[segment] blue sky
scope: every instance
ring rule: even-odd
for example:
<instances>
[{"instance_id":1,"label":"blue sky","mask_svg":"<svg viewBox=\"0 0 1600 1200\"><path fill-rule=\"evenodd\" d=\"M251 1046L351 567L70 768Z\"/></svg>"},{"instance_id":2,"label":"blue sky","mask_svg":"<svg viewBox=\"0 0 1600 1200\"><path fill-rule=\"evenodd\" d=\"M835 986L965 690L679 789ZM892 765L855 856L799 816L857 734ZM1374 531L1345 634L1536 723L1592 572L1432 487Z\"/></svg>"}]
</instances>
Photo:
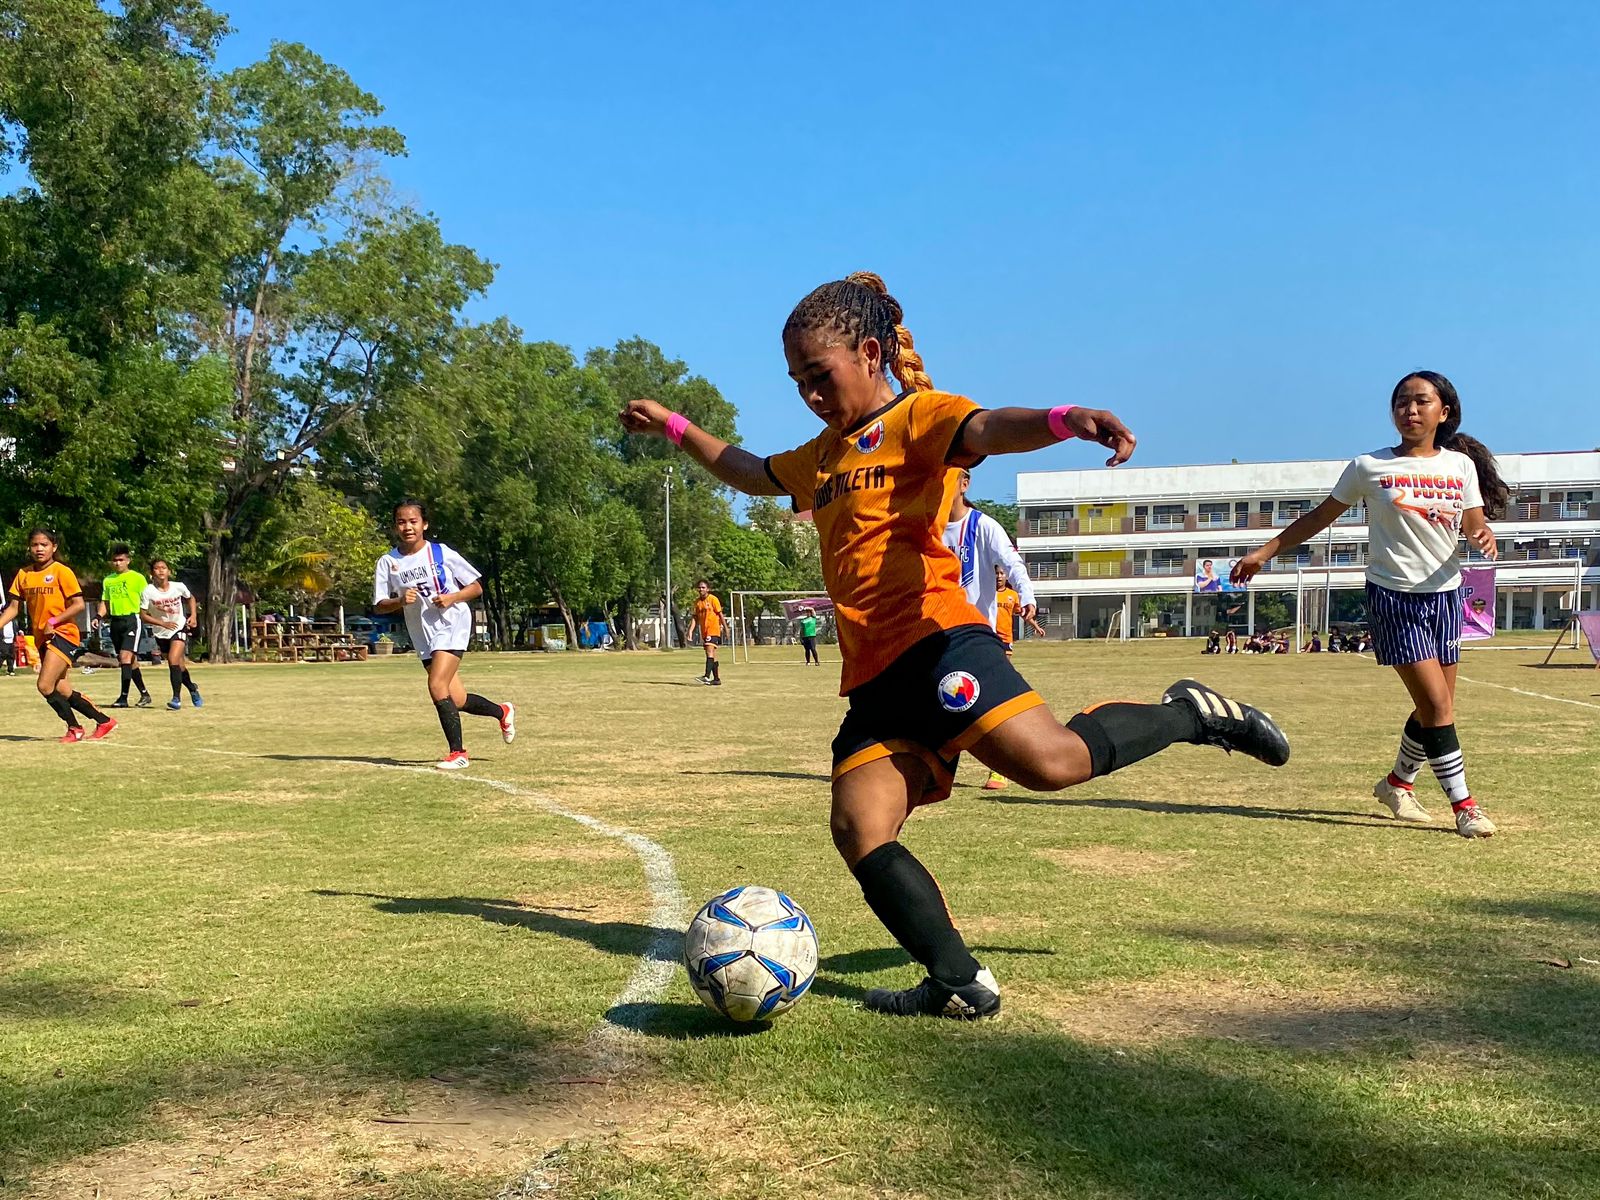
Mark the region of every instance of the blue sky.
<instances>
[{"instance_id":1,"label":"blue sky","mask_svg":"<svg viewBox=\"0 0 1600 1200\"><path fill-rule=\"evenodd\" d=\"M1387 391L1405 371L1425 366L1449 374L1462 392L1466 428L1503 452L1600 447L1600 5L1436 3L809 4L564 5L500 2L221 0L237 29L223 52L229 65L260 56L273 38L305 42L379 96L410 148L388 171L403 192L499 267L496 284L475 315L507 314L531 336L584 348L642 334L711 379L738 405L745 444L763 453L793 446L816 432L785 376L778 335L788 310L813 285L862 267L880 272L900 299L935 382L988 405L1082 403L1113 408L1141 435L1137 463L1350 456L1388 441ZM997 499L1014 491L1014 470L1093 465L1095 449L1078 444L986 464L974 490Z\"/></svg>"}]
</instances>

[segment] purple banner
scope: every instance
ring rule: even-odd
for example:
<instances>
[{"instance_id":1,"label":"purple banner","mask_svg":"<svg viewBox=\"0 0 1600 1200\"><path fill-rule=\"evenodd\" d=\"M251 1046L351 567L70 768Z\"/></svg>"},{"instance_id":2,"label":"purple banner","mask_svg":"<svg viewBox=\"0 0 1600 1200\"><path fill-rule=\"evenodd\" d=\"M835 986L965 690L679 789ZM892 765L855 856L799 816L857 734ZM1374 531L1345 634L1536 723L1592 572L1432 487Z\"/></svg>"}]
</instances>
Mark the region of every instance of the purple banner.
<instances>
[{"instance_id":1,"label":"purple banner","mask_svg":"<svg viewBox=\"0 0 1600 1200\"><path fill-rule=\"evenodd\" d=\"M1600 665L1600 611L1587 611L1578 613L1578 621L1587 640L1592 657Z\"/></svg>"},{"instance_id":2,"label":"purple banner","mask_svg":"<svg viewBox=\"0 0 1600 1200\"><path fill-rule=\"evenodd\" d=\"M785 600L781 602L786 616L791 619L796 618L804 609L810 609L819 614L833 611L834 605L829 597L822 597L793 600Z\"/></svg>"},{"instance_id":3,"label":"purple banner","mask_svg":"<svg viewBox=\"0 0 1600 1200\"><path fill-rule=\"evenodd\" d=\"M1493 569L1473 568L1462 571L1463 641L1488 639L1494 636L1496 607L1495 574Z\"/></svg>"}]
</instances>

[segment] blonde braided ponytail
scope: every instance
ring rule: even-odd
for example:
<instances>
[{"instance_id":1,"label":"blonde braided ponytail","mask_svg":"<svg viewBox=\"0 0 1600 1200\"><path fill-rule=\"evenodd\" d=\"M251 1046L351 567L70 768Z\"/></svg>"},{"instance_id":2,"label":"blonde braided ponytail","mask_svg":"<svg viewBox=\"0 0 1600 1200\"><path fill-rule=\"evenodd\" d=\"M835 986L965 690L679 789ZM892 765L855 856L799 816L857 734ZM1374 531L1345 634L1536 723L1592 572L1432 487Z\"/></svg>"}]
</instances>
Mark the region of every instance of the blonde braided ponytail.
<instances>
[{"instance_id":1,"label":"blonde braided ponytail","mask_svg":"<svg viewBox=\"0 0 1600 1200\"><path fill-rule=\"evenodd\" d=\"M804 298L791 313L784 327L785 338L800 331L823 330L843 337L853 350L867 337L876 338L882 347L884 365L905 391L932 390L934 386L909 330L902 324L903 309L890 293L880 275L860 270L843 279L819 286Z\"/></svg>"}]
</instances>

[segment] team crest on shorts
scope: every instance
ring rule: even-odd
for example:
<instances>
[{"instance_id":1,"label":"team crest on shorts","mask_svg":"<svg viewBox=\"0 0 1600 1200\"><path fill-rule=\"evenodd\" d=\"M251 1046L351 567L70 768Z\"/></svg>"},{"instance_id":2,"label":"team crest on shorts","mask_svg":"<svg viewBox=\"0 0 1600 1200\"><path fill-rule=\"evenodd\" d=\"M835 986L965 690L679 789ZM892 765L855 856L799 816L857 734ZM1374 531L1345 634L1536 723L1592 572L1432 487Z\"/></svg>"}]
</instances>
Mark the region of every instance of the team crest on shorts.
<instances>
[{"instance_id":1,"label":"team crest on shorts","mask_svg":"<svg viewBox=\"0 0 1600 1200\"><path fill-rule=\"evenodd\" d=\"M980 690L979 681L971 674L964 671L954 671L943 677L938 684L938 694L941 705L946 712L959 713L968 710L976 703Z\"/></svg>"},{"instance_id":2,"label":"team crest on shorts","mask_svg":"<svg viewBox=\"0 0 1600 1200\"><path fill-rule=\"evenodd\" d=\"M884 425L881 418L857 437L854 441L854 448L861 453L872 453L881 446L884 434Z\"/></svg>"}]
</instances>

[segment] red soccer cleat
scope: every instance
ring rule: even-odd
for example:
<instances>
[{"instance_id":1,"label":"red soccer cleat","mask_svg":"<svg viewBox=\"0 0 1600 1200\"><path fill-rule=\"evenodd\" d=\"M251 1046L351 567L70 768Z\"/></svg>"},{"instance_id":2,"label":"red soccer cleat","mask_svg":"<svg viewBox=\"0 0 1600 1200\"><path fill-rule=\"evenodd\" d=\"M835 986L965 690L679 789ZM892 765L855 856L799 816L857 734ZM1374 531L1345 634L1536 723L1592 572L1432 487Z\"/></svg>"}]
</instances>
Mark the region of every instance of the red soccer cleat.
<instances>
[{"instance_id":1,"label":"red soccer cleat","mask_svg":"<svg viewBox=\"0 0 1600 1200\"><path fill-rule=\"evenodd\" d=\"M464 769L470 766L468 754L464 751L451 751L444 760L439 761L435 765L438 770L457 770Z\"/></svg>"},{"instance_id":2,"label":"red soccer cleat","mask_svg":"<svg viewBox=\"0 0 1600 1200\"><path fill-rule=\"evenodd\" d=\"M502 706L502 715L500 724L503 740L506 744L510 744L514 739L515 735L515 709L513 704L507 703Z\"/></svg>"},{"instance_id":3,"label":"red soccer cleat","mask_svg":"<svg viewBox=\"0 0 1600 1200\"><path fill-rule=\"evenodd\" d=\"M91 740L99 740L105 738L117 728L118 722L113 718L108 717L106 721L97 725L93 733L89 735Z\"/></svg>"},{"instance_id":4,"label":"red soccer cleat","mask_svg":"<svg viewBox=\"0 0 1600 1200\"><path fill-rule=\"evenodd\" d=\"M82 728L77 726L73 726L68 728L67 732L57 740L64 745L83 741L87 736Z\"/></svg>"}]
</instances>

